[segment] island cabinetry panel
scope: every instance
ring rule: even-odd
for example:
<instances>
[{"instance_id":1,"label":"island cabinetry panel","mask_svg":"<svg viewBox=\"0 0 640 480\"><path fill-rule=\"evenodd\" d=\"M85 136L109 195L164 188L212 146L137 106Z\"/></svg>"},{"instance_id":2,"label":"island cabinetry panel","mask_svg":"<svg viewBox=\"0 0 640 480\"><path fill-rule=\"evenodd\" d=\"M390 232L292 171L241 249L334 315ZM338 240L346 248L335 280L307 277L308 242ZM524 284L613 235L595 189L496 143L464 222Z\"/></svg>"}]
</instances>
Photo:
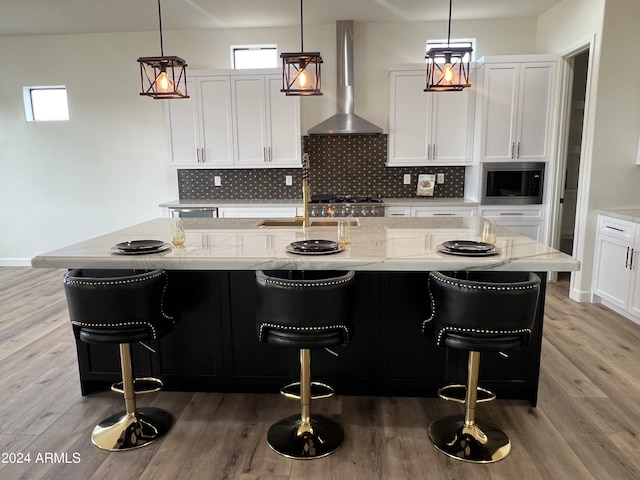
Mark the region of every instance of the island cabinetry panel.
<instances>
[{"instance_id":1,"label":"island cabinetry panel","mask_svg":"<svg viewBox=\"0 0 640 480\"><path fill-rule=\"evenodd\" d=\"M551 135L555 100L554 96L555 80L555 61L506 61L497 57L487 57L478 71L478 77L482 84L479 118L480 126L480 161L549 161L551 152Z\"/></svg>"},{"instance_id":2,"label":"island cabinetry panel","mask_svg":"<svg viewBox=\"0 0 640 480\"><path fill-rule=\"evenodd\" d=\"M389 131L388 166L447 165L468 164L472 162L472 146L475 91L472 87L459 92L424 92L426 73L423 69L391 71L389 75L390 95L389 116Z\"/></svg>"},{"instance_id":3,"label":"island cabinetry panel","mask_svg":"<svg viewBox=\"0 0 640 480\"><path fill-rule=\"evenodd\" d=\"M299 376L299 349L282 347L259 342L256 329L256 299L255 272L230 272L230 304L232 321L225 326L225 355L229 360L225 365L227 383L232 390L255 390L277 392L280 387L297 380ZM330 352L323 348L313 349L311 360L313 379L330 383L338 393L363 393L376 388L378 367L378 325L375 296L377 274L357 274L352 293L353 297L354 328L350 344L343 347L332 347Z\"/></svg>"},{"instance_id":4,"label":"island cabinetry panel","mask_svg":"<svg viewBox=\"0 0 640 480\"><path fill-rule=\"evenodd\" d=\"M134 345L136 372L146 375L150 372L164 381L166 390L189 391L234 391L277 392L284 385L299 377L299 350L264 344L258 341L255 322L256 302L255 271L169 271L169 280L174 287L175 301L182 313L174 331L151 345L159 353L153 354L139 345ZM463 383L466 376L466 354L436 347L432 337L421 332L422 321L430 315L430 299L428 291L428 272L369 272L357 271L353 290L354 328L352 340L347 346L333 349L337 356L323 349L314 349L312 360L312 378L332 384L339 394L435 396L439 387L451 382ZM501 397L526 399L535 405L537 392L544 297L543 293L539 303L538 319L529 349L525 352L515 352L508 358L489 355L483 356L481 379ZM90 345L77 341L83 394L106 388L119 378L118 348L98 345Z\"/></svg>"},{"instance_id":5,"label":"island cabinetry panel","mask_svg":"<svg viewBox=\"0 0 640 480\"><path fill-rule=\"evenodd\" d=\"M300 103L298 97L287 97L280 92L281 76L269 74L208 74L201 72L193 72L188 81L189 99L167 102L172 159L173 165L200 168L240 168L301 167Z\"/></svg>"},{"instance_id":6,"label":"island cabinetry panel","mask_svg":"<svg viewBox=\"0 0 640 480\"><path fill-rule=\"evenodd\" d=\"M640 260L640 229L636 223L602 215L599 215L594 266L594 281L593 293L601 299L605 304L619 309L634 316L636 322L640 317L640 281L637 264Z\"/></svg>"}]
</instances>

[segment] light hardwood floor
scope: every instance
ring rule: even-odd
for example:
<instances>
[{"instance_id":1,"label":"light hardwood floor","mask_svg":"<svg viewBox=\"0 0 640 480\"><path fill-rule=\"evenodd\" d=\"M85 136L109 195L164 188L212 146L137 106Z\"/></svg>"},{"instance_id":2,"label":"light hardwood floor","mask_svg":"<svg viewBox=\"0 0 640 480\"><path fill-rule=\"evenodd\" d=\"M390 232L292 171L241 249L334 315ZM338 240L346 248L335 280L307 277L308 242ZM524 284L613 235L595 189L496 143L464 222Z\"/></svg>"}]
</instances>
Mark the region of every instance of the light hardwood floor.
<instances>
[{"instance_id":1,"label":"light hardwood floor","mask_svg":"<svg viewBox=\"0 0 640 480\"><path fill-rule=\"evenodd\" d=\"M79 389L75 351L62 285L62 272L21 267L1 267L0 278L0 479L211 479L265 480L318 479L372 480L377 479L552 479L565 480L640 479L640 327L599 305L575 303L566 297L567 281L549 285L538 408L532 408L524 401L499 400L479 406L478 416L498 424L508 433L514 446L508 458L493 465L473 465L453 460L439 453L428 441L427 426L432 419L455 412L461 406L435 398L391 398L340 396L314 403L313 411L338 418L345 428L346 440L341 449L327 458L310 461L291 461L272 452L266 442L266 432L272 421L296 412L296 404L277 395L164 392L140 397L139 403L163 408L173 413L176 421L168 436L146 448L124 453L106 453L91 445L90 432L97 422L122 407L121 399L109 392L82 397ZM12 455L30 453L30 463L16 464Z\"/></svg>"}]
</instances>

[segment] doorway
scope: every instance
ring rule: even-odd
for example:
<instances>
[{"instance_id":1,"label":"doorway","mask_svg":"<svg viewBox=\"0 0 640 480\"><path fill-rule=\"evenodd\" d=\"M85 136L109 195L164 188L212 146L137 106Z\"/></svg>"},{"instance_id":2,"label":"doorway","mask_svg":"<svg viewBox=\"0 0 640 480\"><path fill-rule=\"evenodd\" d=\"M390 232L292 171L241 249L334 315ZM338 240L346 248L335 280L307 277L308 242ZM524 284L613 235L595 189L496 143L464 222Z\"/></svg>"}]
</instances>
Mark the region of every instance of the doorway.
<instances>
[{"instance_id":1,"label":"doorway","mask_svg":"<svg viewBox=\"0 0 640 480\"><path fill-rule=\"evenodd\" d=\"M565 129L564 178L560 201L560 220L558 249L569 255L573 255L574 245L574 235L579 183L580 162L582 154L582 145L589 62L589 48L566 59L571 71L571 77L568 87L568 114ZM567 272L558 276L571 275Z\"/></svg>"}]
</instances>

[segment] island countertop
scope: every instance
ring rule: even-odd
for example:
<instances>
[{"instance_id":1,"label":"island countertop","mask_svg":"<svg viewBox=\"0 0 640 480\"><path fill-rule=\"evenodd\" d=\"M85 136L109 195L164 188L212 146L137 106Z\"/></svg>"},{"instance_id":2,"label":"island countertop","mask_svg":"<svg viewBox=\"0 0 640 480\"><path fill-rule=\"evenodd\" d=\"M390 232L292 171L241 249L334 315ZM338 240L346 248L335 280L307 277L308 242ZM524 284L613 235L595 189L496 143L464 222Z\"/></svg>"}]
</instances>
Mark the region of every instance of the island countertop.
<instances>
[{"instance_id":1,"label":"island countertop","mask_svg":"<svg viewBox=\"0 0 640 480\"><path fill-rule=\"evenodd\" d=\"M182 219L186 234L186 245L154 254L128 255L112 253L111 249L118 243L130 240L155 239L170 242L171 219L163 218L155 219L37 256L31 260L34 267L57 268L122 268L182 270L256 270L261 269L395 271L472 270L553 271L576 271L580 265L578 260L529 238L514 233L505 228L498 227L496 246L500 249L497 255L478 257L453 255L439 252L437 247L447 240L480 240L483 219L475 217L453 218L379 218L358 218L358 226L351 227L351 244L338 253L323 255L299 255L288 252L286 248L293 241L308 239L337 240L337 228L328 226L294 227L260 227L261 219Z\"/></svg>"}]
</instances>

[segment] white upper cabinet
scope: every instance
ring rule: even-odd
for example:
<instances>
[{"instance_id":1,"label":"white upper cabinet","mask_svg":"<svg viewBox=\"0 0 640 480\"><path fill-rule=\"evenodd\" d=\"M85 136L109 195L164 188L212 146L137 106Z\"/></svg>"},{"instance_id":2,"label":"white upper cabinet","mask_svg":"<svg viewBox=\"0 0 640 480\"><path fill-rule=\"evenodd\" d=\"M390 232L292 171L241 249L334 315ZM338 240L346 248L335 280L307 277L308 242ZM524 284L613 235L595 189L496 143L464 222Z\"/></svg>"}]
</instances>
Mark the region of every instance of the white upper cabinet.
<instances>
[{"instance_id":1,"label":"white upper cabinet","mask_svg":"<svg viewBox=\"0 0 640 480\"><path fill-rule=\"evenodd\" d=\"M425 80L424 67L411 70L394 70L390 71L388 166L452 165L468 164L472 162L472 145L475 90L471 87L459 92L424 92Z\"/></svg>"},{"instance_id":2,"label":"white upper cabinet","mask_svg":"<svg viewBox=\"0 0 640 480\"><path fill-rule=\"evenodd\" d=\"M168 105L171 138L172 164L200 168L242 168L301 167L300 103L298 97L287 97L280 91L281 77L277 75L253 74L234 74L204 74L192 73L188 81L189 99L168 101Z\"/></svg>"},{"instance_id":3,"label":"white upper cabinet","mask_svg":"<svg viewBox=\"0 0 640 480\"><path fill-rule=\"evenodd\" d=\"M171 150L173 163L177 165L220 166L233 165L232 138L232 119L230 81L228 76L212 76L208 77L192 77L188 79L187 86L190 98L184 99L167 101L168 106L171 137Z\"/></svg>"},{"instance_id":4,"label":"white upper cabinet","mask_svg":"<svg viewBox=\"0 0 640 480\"><path fill-rule=\"evenodd\" d=\"M482 80L481 103L479 115L480 129L480 161L548 161L551 153L551 134L555 102L554 92L555 84L555 61L504 62L496 61L491 56L478 70L478 78Z\"/></svg>"},{"instance_id":5,"label":"white upper cabinet","mask_svg":"<svg viewBox=\"0 0 640 480\"><path fill-rule=\"evenodd\" d=\"M300 106L299 97L287 96L280 91L282 79L279 75L239 75L232 77L233 102L236 115L235 126L235 148L237 152L236 165L244 167L262 167L266 166L289 167L299 167L301 163Z\"/></svg>"}]
</instances>

